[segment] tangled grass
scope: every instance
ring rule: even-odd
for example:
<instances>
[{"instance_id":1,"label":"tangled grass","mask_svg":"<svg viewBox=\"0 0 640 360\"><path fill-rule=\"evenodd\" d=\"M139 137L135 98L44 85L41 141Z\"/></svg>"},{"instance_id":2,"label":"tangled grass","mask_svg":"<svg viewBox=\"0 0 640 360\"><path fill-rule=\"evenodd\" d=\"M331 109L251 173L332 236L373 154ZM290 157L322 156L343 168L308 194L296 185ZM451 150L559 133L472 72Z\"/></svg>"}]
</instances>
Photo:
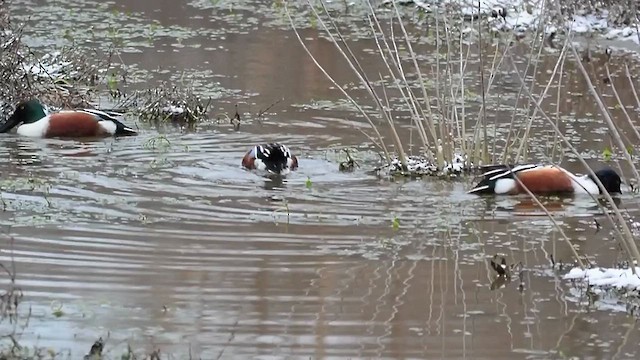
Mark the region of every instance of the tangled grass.
<instances>
[{"instance_id":1,"label":"tangled grass","mask_svg":"<svg viewBox=\"0 0 640 360\"><path fill-rule=\"evenodd\" d=\"M140 91L135 91L128 96L118 95L118 103L115 110L130 114L145 122L151 123L157 126L168 123L181 126L191 127L209 118L209 111L211 99L205 99L198 95L191 89L186 89L175 86L171 86L166 84L157 87Z\"/></svg>"},{"instance_id":2,"label":"tangled grass","mask_svg":"<svg viewBox=\"0 0 640 360\"><path fill-rule=\"evenodd\" d=\"M0 104L2 115L6 116L10 112L14 104L21 100L29 98L37 98L50 105L60 107L86 106L89 102L93 88L100 79L100 69L105 67L105 63L109 62L109 56L96 57L100 61L95 61L79 51L69 48L39 56L22 41L23 35L23 28L17 26L11 22L9 7L6 0L0 0L0 80L3 85L0 89Z\"/></svg>"}]
</instances>

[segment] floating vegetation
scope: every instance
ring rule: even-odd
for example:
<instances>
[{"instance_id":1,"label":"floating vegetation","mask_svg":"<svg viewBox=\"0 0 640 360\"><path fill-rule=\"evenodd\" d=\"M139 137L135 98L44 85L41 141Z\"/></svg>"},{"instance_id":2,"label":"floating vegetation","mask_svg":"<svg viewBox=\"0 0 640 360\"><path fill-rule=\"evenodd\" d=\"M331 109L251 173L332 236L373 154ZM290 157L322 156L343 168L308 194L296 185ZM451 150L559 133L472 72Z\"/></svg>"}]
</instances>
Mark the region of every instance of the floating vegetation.
<instances>
[{"instance_id":1,"label":"floating vegetation","mask_svg":"<svg viewBox=\"0 0 640 360\"><path fill-rule=\"evenodd\" d=\"M346 154L346 160L339 163L339 171L344 172L350 172L354 171L356 167L359 167L359 165L351 155L349 151L350 150L346 148L341 150Z\"/></svg>"},{"instance_id":2,"label":"floating vegetation","mask_svg":"<svg viewBox=\"0 0 640 360\"><path fill-rule=\"evenodd\" d=\"M403 176L412 177L435 176L443 176L454 177L469 173L476 169L473 163L467 161L467 157L456 153L452 162L444 161L444 166L440 167L434 162L423 156L407 156L406 161L406 166L403 166L401 159L394 157L391 162L375 169L378 176Z\"/></svg>"},{"instance_id":3,"label":"floating vegetation","mask_svg":"<svg viewBox=\"0 0 640 360\"><path fill-rule=\"evenodd\" d=\"M398 217L396 216L394 216L392 220L392 228L397 231L400 227L400 221Z\"/></svg>"},{"instance_id":4,"label":"floating vegetation","mask_svg":"<svg viewBox=\"0 0 640 360\"><path fill-rule=\"evenodd\" d=\"M56 317L57 318L61 317L64 315L64 311L62 310L63 306L64 305L60 302L58 301L53 301L51 305L52 315Z\"/></svg>"},{"instance_id":5,"label":"floating vegetation","mask_svg":"<svg viewBox=\"0 0 640 360\"><path fill-rule=\"evenodd\" d=\"M144 148L152 150L159 149L164 151L165 150L169 149L171 146L171 142L166 136L162 135L158 135L147 140L143 145Z\"/></svg>"},{"instance_id":6,"label":"floating vegetation","mask_svg":"<svg viewBox=\"0 0 640 360\"><path fill-rule=\"evenodd\" d=\"M208 119L208 112L211 102L210 98L205 99L195 93L192 88L186 88L170 85L165 83L152 89L137 91L126 97L122 96L116 107L119 111L123 111L135 116L140 120L144 122L148 122L156 125L169 123L182 126L191 127L197 123L204 121Z\"/></svg>"},{"instance_id":7,"label":"floating vegetation","mask_svg":"<svg viewBox=\"0 0 640 360\"><path fill-rule=\"evenodd\" d=\"M24 178L0 180L0 188L2 191L19 192L27 192L33 194L38 192L42 194L43 198L47 204L47 206L51 206L49 195L51 188L51 184L45 179L30 176ZM0 194L0 206L2 206L2 210L6 210L8 206L8 202Z\"/></svg>"}]
</instances>

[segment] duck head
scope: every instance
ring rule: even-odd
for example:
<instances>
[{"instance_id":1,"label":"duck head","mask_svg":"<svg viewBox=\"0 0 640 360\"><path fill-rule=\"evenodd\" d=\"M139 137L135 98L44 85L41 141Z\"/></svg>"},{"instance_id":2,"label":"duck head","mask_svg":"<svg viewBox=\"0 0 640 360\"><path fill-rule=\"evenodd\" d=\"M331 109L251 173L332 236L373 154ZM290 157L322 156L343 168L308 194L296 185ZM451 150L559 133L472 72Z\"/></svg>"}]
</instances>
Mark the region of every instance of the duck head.
<instances>
[{"instance_id":1,"label":"duck head","mask_svg":"<svg viewBox=\"0 0 640 360\"><path fill-rule=\"evenodd\" d=\"M595 172L596 177L598 178L606 190L610 193L621 193L621 184L622 182L620 177L613 169L609 168L605 168Z\"/></svg>"},{"instance_id":2,"label":"duck head","mask_svg":"<svg viewBox=\"0 0 640 360\"><path fill-rule=\"evenodd\" d=\"M42 104L38 100L32 99L18 103L15 111L0 127L0 133L6 133L15 127L20 124L26 124L33 123L45 117L46 115Z\"/></svg>"}]
</instances>

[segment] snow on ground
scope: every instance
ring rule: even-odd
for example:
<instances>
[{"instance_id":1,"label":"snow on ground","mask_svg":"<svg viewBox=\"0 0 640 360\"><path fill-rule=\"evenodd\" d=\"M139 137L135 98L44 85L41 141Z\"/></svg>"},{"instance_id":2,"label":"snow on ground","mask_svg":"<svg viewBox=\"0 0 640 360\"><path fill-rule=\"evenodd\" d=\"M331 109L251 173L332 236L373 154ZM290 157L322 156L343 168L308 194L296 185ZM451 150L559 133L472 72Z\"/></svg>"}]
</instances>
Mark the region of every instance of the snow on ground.
<instances>
[{"instance_id":1,"label":"snow on ground","mask_svg":"<svg viewBox=\"0 0 640 360\"><path fill-rule=\"evenodd\" d=\"M391 163L385 168L387 173L393 175L402 174L406 176L413 176L417 177L422 176L435 176L444 175L455 176L460 174L473 168L473 164L467 161L467 157L459 154L455 154L452 163L445 161L442 169L440 170L437 165L433 163L428 159L422 156L407 156L407 168L403 170L401 160L397 158L392 159Z\"/></svg>"},{"instance_id":2,"label":"snow on ground","mask_svg":"<svg viewBox=\"0 0 640 360\"><path fill-rule=\"evenodd\" d=\"M590 269L582 270L579 268L574 268L564 276L565 279L578 280L582 280L590 286L597 288L612 288L631 291L640 290L640 276L633 274L631 269L603 268L598 267ZM640 267L636 267L636 273L640 275Z\"/></svg>"},{"instance_id":3,"label":"snow on ground","mask_svg":"<svg viewBox=\"0 0 640 360\"><path fill-rule=\"evenodd\" d=\"M51 54L46 54L40 58L38 63L32 64L22 64L23 70L27 72L30 72L34 75L41 77L57 77L58 75L62 75L66 72L68 72L73 64L72 62L62 60L62 54L59 52L55 52Z\"/></svg>"},{"instance_id":4,"label":"snow on ground","mask_svg":"<svg viewBox=\"0 0 640 360\"><path fill-rule=\"evenodd\" d=\"M570 31L579 34L597 33L610 40L632 41L640 46L640 38L637 27L633 23L629 26L617 27L609 23L609 10L594 11L580 10L569 19L563 20L564 24L555 23L549 18L544 16L556 11L549 11L547 3L543 0L482 0L478 1L466 0L411 0L397 1L406 4L411 3L429 12L433 10L435 6L459 6L462 14L468 18L475 17L479 15L492 15L491 24L495 30L511 30L517 32L523 32L536 29L542 20L544 23L544 30L546 34L556 32L559 26L562 31Z\"/></svg>"},{"instance_id":5,"label":"snow on ground","mask_svg":"<svg viewBox=\"0 0 640 360\"><path fill-rule=\"evenodd\" d=\"M590 301L594 301L590 305L595 309L602 311L609 311L629 313L633 309L633 305L629 300L629 298L623 299L613 294L608 294L602 290L594 291L598 296ZM566 295L566 299L571 302L578 304L583 304L585 305L589 304L589 298L585 297L585 293L583 289L576 287L571 287Z\"/></svg>"}]
</instances>

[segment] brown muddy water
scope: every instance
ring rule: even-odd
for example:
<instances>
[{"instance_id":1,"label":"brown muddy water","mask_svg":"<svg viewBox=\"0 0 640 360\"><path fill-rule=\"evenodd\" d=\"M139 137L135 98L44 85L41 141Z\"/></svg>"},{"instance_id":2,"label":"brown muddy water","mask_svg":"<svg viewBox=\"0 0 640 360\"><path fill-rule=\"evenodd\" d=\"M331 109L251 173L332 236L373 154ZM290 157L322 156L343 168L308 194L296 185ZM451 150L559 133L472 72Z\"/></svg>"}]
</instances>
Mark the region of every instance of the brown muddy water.
<instances>
[{"instance_id":1,"label":"brown muddy water","mask_svg":"<svg viewBox=\"0 0 640 360\"><path fill-rule=\"evenodd\" d=\"M550 222L527 200L482 198L465 194L473 179L388 181L367 173L377 162L371 146L356 127L366 128L310 61L269 1L214 2L67 2L63 1L13 1L15 15L28 22L25 39L42 52L54 44L65 44L64 34L97 46L121 35L125 50L121 58L137 76L132 83L142 89L160 78L195 83L205 95L216 97L215 110L226 115L238 104L246 119L237 133L229 124L203 124L194 131L162 130L167 139L151 146L159 131L143 126L139 137L90 141L35 140L6 135L0 138L3 210L0 221L15 241L3 240L1 262L15 261L17 280L25 295L17 331L21 344L50 348L80 359L99 336L105 338L108 355L117 359L129 343L135 350L159 350L176 358L351 358L544 359L552 358L629 359L639 356L636 320L620 302L604 298L592 303L551 268L548 256L571 263L571 254ZM596 232L593 218L601 218L590 199L548 201L565 232L599 265L612 265L622 257L607 228ZM568 98L561 106L565 119L563 127L593 164L598 163L608 140L582 83L575 77ZM300 170L278 183L240 169L240 158L253 143L277 140L288 144L300 157ZM311 28L303 31L312 49L342 84L352 86L354 79L333 48ZM517 280L496 291L489 288L494 278L488 259L503 252L510 263L523 262L522 291ZM357 147L362 167L351 173L339 173L337 150L345 146ZM368 51L376 45L362 38L353 45L371 69L379 65ZM500 84L499 98L512 98L518 82L505 76ZM261 122L249 117L280 98L285 99ZM622 205L634 214L638 204L628 193L622 196ZM553 68L554 59L540 63L542 74ZM577 171L579 167L568 156L564 164ZM5 319L2 330L7 334L15 329ZM86 28L94 29L90 38L82 38ZM534 128L542 134L546 128L541 121ZM392 218L399 218L399 229L392 228ZM531 155L541 162L545 151Z\"/></svg>"}]
</instances>

